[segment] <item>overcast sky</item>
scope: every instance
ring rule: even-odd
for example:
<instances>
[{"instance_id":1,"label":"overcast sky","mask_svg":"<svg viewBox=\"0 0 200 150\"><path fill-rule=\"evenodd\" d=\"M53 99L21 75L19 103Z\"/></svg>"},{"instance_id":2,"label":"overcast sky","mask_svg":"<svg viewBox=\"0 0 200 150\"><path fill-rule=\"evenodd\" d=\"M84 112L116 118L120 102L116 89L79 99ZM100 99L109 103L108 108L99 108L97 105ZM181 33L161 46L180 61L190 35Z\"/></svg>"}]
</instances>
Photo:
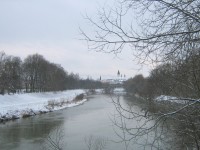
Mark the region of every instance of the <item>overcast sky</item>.
<instances>
[{"instance_id":1,"label":"overcast sky","mask_svg":"<svg viewBox=\"0 0 200 150\"><path fill-rule=\"evenodd\" d=\"M78 40L80 39L79 30L79 26L89 32L90 28L82 16L86 13L90 16L94 17L97 12L97 8L112 2L112 0L108 1L102 0L0 0L0 51L4 51L8 55L20 56L23 60L28 55L38 53L44 56L48 60L55 63L60 64L69 72L79 73L80 76L84 78L89 76L96 80L100 75L104 78L109 78L116 77L118 70L127 77L131 77L142 72L147 77L149 70L145 67L138 66L133 60L131 50L127 49L117 57L112 54L104 54L88 50L85 42Z\"/></svg>"}]
</instances>

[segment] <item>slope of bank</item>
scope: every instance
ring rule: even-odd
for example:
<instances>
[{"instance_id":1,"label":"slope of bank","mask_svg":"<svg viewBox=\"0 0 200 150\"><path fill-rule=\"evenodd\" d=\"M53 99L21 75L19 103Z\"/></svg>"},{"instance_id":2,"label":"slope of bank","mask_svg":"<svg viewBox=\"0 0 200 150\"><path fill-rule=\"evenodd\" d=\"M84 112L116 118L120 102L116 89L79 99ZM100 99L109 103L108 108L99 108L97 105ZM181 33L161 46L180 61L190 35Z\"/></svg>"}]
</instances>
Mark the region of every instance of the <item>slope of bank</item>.
<instances>
[{"instance_id":1,"label":"slope of bank","mask_svg":"<svg viewBox=\"0 0 200 150\"><path fill-rule=\"evenodd\" d=\"M62 109L69 107L72 107L83 103L87 100L83 98L83 94L85 94L85 90L68 90L66 91L58 92L54 92L34 93L17 94L13 95L0 95L0 122L25 117L31 116L39 114Z\"/></svg>"}]
</instances>

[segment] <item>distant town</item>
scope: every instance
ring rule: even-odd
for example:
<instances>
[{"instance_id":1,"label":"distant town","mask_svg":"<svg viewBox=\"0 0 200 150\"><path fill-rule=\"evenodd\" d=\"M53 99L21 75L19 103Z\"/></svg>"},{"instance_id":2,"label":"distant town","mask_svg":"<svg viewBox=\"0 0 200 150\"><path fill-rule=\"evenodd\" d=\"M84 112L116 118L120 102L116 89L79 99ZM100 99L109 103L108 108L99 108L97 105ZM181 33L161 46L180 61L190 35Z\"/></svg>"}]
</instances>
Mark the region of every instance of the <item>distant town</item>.
<instances>
[{"instance_id":1,"label":"distant town","mask_svg":"<svg viewBox=\"0 0 200 150\"><path fill-rule=\"evenodd\" d=\"M124 81L125 83L126 79L105 79L100 81L103 83L107 83L112 85L123 84Z\"/></svg>"}]
</instances>

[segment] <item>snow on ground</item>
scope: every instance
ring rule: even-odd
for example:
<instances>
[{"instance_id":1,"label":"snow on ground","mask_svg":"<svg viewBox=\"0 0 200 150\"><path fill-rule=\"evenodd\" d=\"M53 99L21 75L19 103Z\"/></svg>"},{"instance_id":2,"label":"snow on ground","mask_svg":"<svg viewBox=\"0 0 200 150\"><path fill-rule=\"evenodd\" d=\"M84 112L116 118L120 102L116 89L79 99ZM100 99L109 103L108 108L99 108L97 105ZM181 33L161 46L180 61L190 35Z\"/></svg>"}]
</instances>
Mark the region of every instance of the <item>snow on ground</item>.
<instances>
[{"instance_id":1,"label":"snow on ground","mask_svg":"<svg viewBox=\"0 0 200 150\"><path fill-rule=\"evenodd\" d=\"M182 100L181 98L170 96L162 95L160 96L159 96L154 100L159 101L168 101L182 104L184 104L188 101Z\"/></svg>"},{"instance_id":2,"label":"snow on ground","mask_svg":"<svg viewBox=\"0 0 200 150\"><path fill-rule=\"evenodd\" d=\"M73 107L82 104L86 101L86 99L80 100L75 100L76 96L81 95L79 94L84 94L89 91L87 90L66 90L68 91L56 92L52 92L32 93L28 93L9 95L0 95L0 122L2 121L14 119L31 116L47 112L63 109L69 107ZM121 88L115 88L113 92L116 93L123 93L125 89ZM103 93L103 89L96 89L97 93L101 94Z\"/></svg>"},{"instance_id":3,"label":"snow on ground","mask_svg":"<svg viewBox=\"0 0 200 150\"><path fill-rule=\"evenodd\" d=\"M116 88L112 91L115 93L125 93L125 92L124 88Z\"/></svg>"},{"instance_id":4,"label":"snow on ground","mask_svg":"<svg viewBox=\"0 0 200 150\"><path fill-rule=\"evenodd\" d=\"M38 114L46 112L53 111L61 109L68 107L72 107L83 103L87 100L85 99L84 99L80 101L76 101L74 100L76 96L81 94L85 94L85 90L69 90L65 91L59 92L54 92L34 93L17 94L13 95L0 95L0 121L3 120L7 120L19 118Z\"/></svg>"}]
</instances>

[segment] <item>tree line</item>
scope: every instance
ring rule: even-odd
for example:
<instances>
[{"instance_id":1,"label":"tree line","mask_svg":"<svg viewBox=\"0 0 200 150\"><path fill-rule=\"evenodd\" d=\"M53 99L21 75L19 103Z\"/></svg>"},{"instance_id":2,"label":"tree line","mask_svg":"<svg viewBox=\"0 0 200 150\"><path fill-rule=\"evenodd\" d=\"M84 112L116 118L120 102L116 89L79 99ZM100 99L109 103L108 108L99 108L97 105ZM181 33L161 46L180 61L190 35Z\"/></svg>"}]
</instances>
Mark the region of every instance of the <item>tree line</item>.
<instances>
[{"instance_id":1,"label":"tree line","mask_svg":"<svg viewBox=\"0 0 200 150\"><path fill-rule=\"evenodd\" d=\"M92 80L93 79L87 79L85 80L80 78L78 74L70 73L64 70L62 66L58 64L52 63L45 59L42 55L36 54L30 55L28 56L22 61L20 57L13 56L7 55L3 52L0 52L0 94L22 92L22 91L29 92L38 92L55 91L59 91L68 89L83 88L89 88L102 87L101 82Z\"/></svg>"},{"instance_id":2,"label":"tree line","mask_svg":"<svg viewBox=\"0 0 200 150\"><path fill-rule=\"evenodd\" d=\"M124 85L126 90L131 93L140 95L140 96L153 99L157 96L162 95L168 95L185 98L191 98L198 99L200 96L200 51L194 51L184 59L177 59L176 61L163 63L159 65L154 69L151 71L149 76L145 78L141 74L127 80Z\"/></svg>"}]
</instances>

